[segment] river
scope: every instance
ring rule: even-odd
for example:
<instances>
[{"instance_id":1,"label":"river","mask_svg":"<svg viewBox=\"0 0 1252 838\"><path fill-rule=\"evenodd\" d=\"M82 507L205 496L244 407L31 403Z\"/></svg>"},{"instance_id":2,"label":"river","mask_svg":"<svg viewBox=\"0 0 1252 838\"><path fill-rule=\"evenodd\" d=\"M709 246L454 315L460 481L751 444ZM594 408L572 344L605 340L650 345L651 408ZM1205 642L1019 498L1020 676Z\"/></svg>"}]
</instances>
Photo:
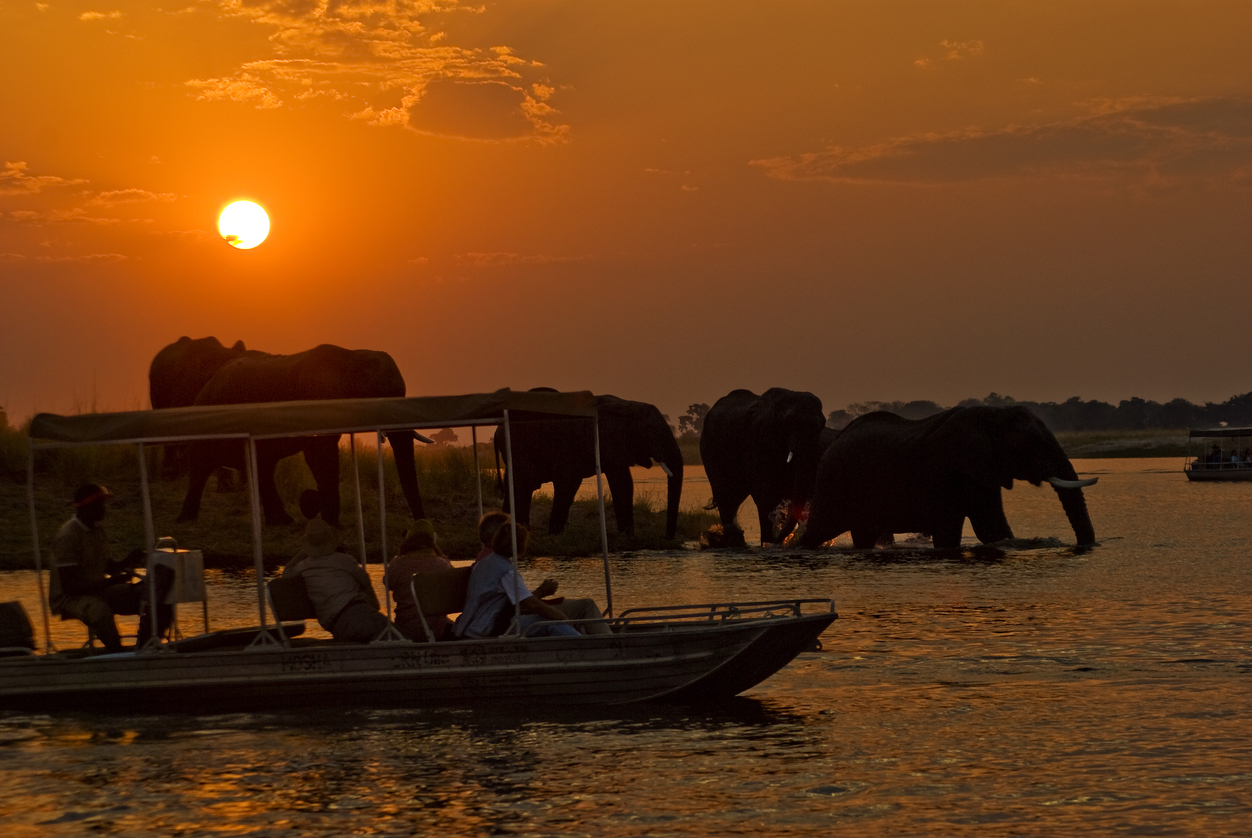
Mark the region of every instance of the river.
<instances>
[{"instance_id":1,"label":"river","mask_svg":"<svg viewBox=\"0 0 1252 838\"><path fill-rule=\"evenodd\" d=\"M1086 492L1100 547L1079 553L1054 492L1020 484L1004 498L1018 541L1011 549L942 554L909 545L868 554L841 547L811 555L785 550L741 554L689 553L622 556L612 560L616 606L807 595L835 597L840 617L813 651L737 700L713 708L655 707L568 711L561 708L315 711L189 717L0 714L0 820L5 836L116 835L557 835L626 836L1014 834L1249 835L1252 811L1252 484L1188 484L1175 460L1075 460L1079 471L1102 479ZM558 577L564 592L604 597L599 560L526 559L527 578ZM245 621L256 600L251 575L212 571L214 620ZM24 598L36 621L33 573L0 574L0 599ZM82 627L57 623L59 643L81 643ZM181 618L186 629L199 619L194 609Z\"/></svg>"}]
</instances>

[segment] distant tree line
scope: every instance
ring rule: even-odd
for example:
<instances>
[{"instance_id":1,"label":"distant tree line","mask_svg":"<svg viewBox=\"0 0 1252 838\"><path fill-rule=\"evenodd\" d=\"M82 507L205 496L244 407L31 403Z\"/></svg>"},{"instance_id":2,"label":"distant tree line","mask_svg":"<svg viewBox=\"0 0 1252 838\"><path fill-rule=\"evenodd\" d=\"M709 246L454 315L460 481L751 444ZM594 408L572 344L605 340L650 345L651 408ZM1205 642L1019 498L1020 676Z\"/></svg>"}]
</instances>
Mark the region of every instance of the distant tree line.
<instances>
[{"instance_id":1,"label":"distant tree line","mask_svg":"<svg viewBox=\"0 0 1252 838\"><path fill-rule=\"evenodd\" d=\"M1019 401L993 392L983 399L972 398L961 401L957 406L1025 406L1055 432L1197 428L1226 426L1237 427L1252 426L1252 392L1234 396L1224 402L1196 404L1180 397L1162 404L1136 397L1114 404L1096 400L1083 400L1076 396L1062 402ZM931 400L915 400L911 401L868 401L850 404L846 408L830 412L827 425L840 430L858 416L880 410L890 412L909 419L922 419L948 409ZM678 420L676 434L680 440L693 441L698 439L710 406L706 404L692 404Z\"/></svg>"},{"instance_id":2,"label":"distant tree line","mask_svg":"<svg viewBox=\"0 0 1252 838\"><path fill-rule=\"evenodd\" d=\"M1196 404L1181 398L1176 398L1164 404L1136 397L1113 404L1096 400L1084 400L1075 396L1061 403L1049 402L1020 401L993 392L983 399L972 398L961 401L958 406L998 406L1019 405L1027 408L1038 417L1054 432L1167 429L1217 427L1224 424L1233 427L1252 426L1252 393L1237 395L1221 403ZM907 402L863 402L848 405L846 409L830 412L828 420L829 427L841 429L858 416L878 410L888 411L909 419L921 419L947 409L931 401L919 400Z\"/></svg>"}]
</instances>

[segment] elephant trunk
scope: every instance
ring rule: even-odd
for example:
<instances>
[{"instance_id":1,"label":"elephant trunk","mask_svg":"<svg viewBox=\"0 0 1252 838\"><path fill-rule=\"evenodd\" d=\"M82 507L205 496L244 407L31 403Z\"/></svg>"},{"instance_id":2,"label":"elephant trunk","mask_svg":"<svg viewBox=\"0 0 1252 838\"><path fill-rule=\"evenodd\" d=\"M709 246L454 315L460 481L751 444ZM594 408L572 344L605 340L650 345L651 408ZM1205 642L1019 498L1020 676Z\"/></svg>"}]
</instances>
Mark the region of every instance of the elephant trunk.
<instances>
[{"instance_id":1,"label":"elephant trunk","mask_svg":"<svg viewBox=\"0 0 1252 838\"><path fill-rule=\"evenodd\" d=\"M667 476L666 539L673 539L676 535L684 472L683 457L676 440L669 434L667 424L666 431L667 440L662 438L660 456L654 459L661 465Z\"/></svg>"},{"instance_id":2,"label":"elephant trunk","mask_svg":"<svg viewBox=\"0 0 1252 838\"><path fill-rule=\"evenodd\" d=\"M1076 473L1070 463L1066 460L1064 469L1059 470L1057 475L1060 479L1051 482L1061 502L1076 537L1076 541L1079 546L1089 546L1095 544L1094 528L1090 518L1081 485L1091 485L1085 481L1078 481Z\"/></svg>"},{"instance_id":3,"label":"elephant trunk","mask_svg":"<svg viewBox=\"0 0 1252 838\"><path fill-rule=\"evenodd\" d=\"M391 445L399 479L412 515L416 519L426 518L417 480L414 450L416 434L412 431L387 432L387 437Z\"/></svg>"}]
</instances>

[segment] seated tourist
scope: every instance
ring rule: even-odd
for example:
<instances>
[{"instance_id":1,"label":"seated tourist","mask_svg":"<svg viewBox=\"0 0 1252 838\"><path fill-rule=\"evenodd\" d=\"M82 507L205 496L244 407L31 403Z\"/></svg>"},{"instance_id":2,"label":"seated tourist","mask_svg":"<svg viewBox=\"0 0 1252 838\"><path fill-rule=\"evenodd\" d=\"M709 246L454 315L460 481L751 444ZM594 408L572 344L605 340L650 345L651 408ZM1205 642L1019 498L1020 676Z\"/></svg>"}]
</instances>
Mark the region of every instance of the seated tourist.
<instances>
[{"instance_id":1,"label":"seated tourist","mask_svg":"<svg viewBox=\"0 0 1252 838\"><path fill-rule=\"evenodd\" d=\"M546 604L552 606L568 620L602 620L602 613L593 599L552 597L558 588L558 583L551 579L546 579L535 592ZM479 524L479 534L482 547L477 559L482 559L493 552L491 545L497 533L510 519L506 513L494 512L483 516ZM590 623L582 623L579 627L582 632L588 634L612 634L611 628L606 621ZM511 537L508 549L503 555L511 555Z\"/></svg>"},{"instance_id":2,"label":"seated tourist","mask_svg":"<svg viewBox=\"0 0 1252 838\"><path fill-rule=\"evenodd\" d=\"M368 642L376 638L388 625L388 620L379 610L379 602L366 570L351 556L339 551L337 534L323 519L316 518L308 522L300 556L285 567L282 576L302 576L320 625L338 641Z\"/></svg>"},{"instance_id":3,"label":"seated tourist","mask_svg":"<svg viewBox=\"0 0 1252 838\"><path fill-rule=\"evenodd\" d=\"M50 574L49 609L63 619L76 619L86 624L109 652L122 652L123 648L113 615L141 615L137 645L142 646L149 638L151 631L148 607L150 596L147 584L135 580L128 566L144 558L144 550L133 551L126 561L117 562L109 558L103 521L106 515L106 502L115 496L100 484L89 483L78 488L72 496L76 514L61 527L53 541L53 560ZM158 634L163 634L172 619L173 608L163 602L173 582L173 572L165 566L157 566L155 576L157 586Z\"/></svg>"},{"instance_id":4,"label":"seated tourist","mask_svg":"<svg viewBox=\"0 0 1252 838\"><path fill-rule=\"evenodd\" d=\"M510 629L517 608L521 610L519 632L531 625L543 621L556 621L538 628L532 636L578 636L579 632L574 627L564 624L566 616L554 607L541 601L540 596L551 595L556 585L549 579L532 593L526 586L507 556L512 555L512 527L500 526L493 539L492 552L475 563L469 581L465 608L454 624L454 635L459 638L483 638L501 635ZM523 554L528 543L528 530L519 524L516 528L518 555Z\"/></svg>"},{"instance_id":5,"label":"seated tourist","mask_svg":"<svg viewBox=\"0 0 1252 838\"><path fill-rule=\"evenodd\" d=\"M413 597L409 581L415 576L432 571L449 570L453 567L438 547L436 534L432 523L425 518L416 522L400 548L400 555L393 559L388 568L385 581L396 602L394 622L401 633L410 639L420 642L445 639L450 634L451 622L445 614L424 614L433 636L427 636L417 604ZM420 577L415 584L421 586Z\"/></svg>"}]
</instances>

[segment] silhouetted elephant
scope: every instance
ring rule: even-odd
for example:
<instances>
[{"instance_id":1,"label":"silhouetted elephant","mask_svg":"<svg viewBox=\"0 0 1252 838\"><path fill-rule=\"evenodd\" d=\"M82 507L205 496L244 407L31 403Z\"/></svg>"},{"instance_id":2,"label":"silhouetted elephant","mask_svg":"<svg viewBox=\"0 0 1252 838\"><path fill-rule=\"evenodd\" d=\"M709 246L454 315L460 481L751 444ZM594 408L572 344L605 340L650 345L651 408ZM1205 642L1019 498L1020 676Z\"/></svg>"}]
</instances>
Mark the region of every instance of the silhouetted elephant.
<instances>
[{"instance_id":1,"label":"silhouetted elephant","mask_svg":"<svg viewBox=\"0 0 1252 838\"><path fill-rule=\"evenodd\" d=\"M819 399L811 393L772 387L760 396L745 389L735 390L715 403L706 416L700 438L701 455L725 534L738 533L727 540L742 542L742 531L735 522L739 506L751 495L758 510L762 544L782 541L793 529L811 495L826 419ZM783 500L790 500L790 512L777 534L769 516Z\"/></svg>"},{"instance_id":2,"label":"silhouetted elephant","mask_svg":"<svg viewBox=\"0 0 1252 838\"><path fill-rule=\"evenodd\" d=\"M619 533L634 534L632 466L650 467L655 459L667 473L666 538L675 537L683 477L683 457L669 425L655 405L622 399L609 395L596 396L600 436L601 469L610 489ZM549 534L562 533L581 480L595 475L593 424L587 420L569 420L512 421L510 427L517 512L516 520L528 526L532 495L544 483L553 482L554 496L549 525ZM499 460L505 459L505 439L502 427L493 438ZM504 502L507 511L508 501L506 482Z\"/></svg>"},{"instance_id":3,"label":"silhouetted elephant","mask_svg":"<svg viewBox=\"0 0 1252 838\"><path fill-rule=\"evenodd\" d=\"M1045 425L1025 407L958 407L916 422L882 411L860 416L840 432L821 460L807 528L801 538L801 545L813 548L849 530L857 548L872 548L879 537L892 532L930 532L937 548L958 548L965 519L969 519L979 540L988 543L1014 537L1003 510L1001 489L1011 489L1015 478L1039 485L1046 480L1054 486L1080 545L1094 544L1095 537L1082 489L1097 479L1080 481L1059 443Z\"/></svg>"},{"instance_id":4,"label":"silhouetted elephant","mask_svg":"<svg viewBox=\"0 0 1252 838\"><path fill-rule=\"evenodd\" d=\"M326 344L292 355L277 355L247 350L241 340L228 350L213 336L196 340L185 337L159 351L150 368L150 397L154 408L301 400L405 396L406 384L392 358L386 352L347 349ZM274 468L281 459L302 451L318 485L322 517L337 526L340 513L338 435L258 441L259 490L267 524L291 522L274 483ZM244 468L243 447L237 442L208 442L191 445L191 474L179 521L197 519L207 477L220 465ZM419 519L425 517L417 483L412 431L388 432L401 484L413 516Z\"/></svg>"}]
</instances>

